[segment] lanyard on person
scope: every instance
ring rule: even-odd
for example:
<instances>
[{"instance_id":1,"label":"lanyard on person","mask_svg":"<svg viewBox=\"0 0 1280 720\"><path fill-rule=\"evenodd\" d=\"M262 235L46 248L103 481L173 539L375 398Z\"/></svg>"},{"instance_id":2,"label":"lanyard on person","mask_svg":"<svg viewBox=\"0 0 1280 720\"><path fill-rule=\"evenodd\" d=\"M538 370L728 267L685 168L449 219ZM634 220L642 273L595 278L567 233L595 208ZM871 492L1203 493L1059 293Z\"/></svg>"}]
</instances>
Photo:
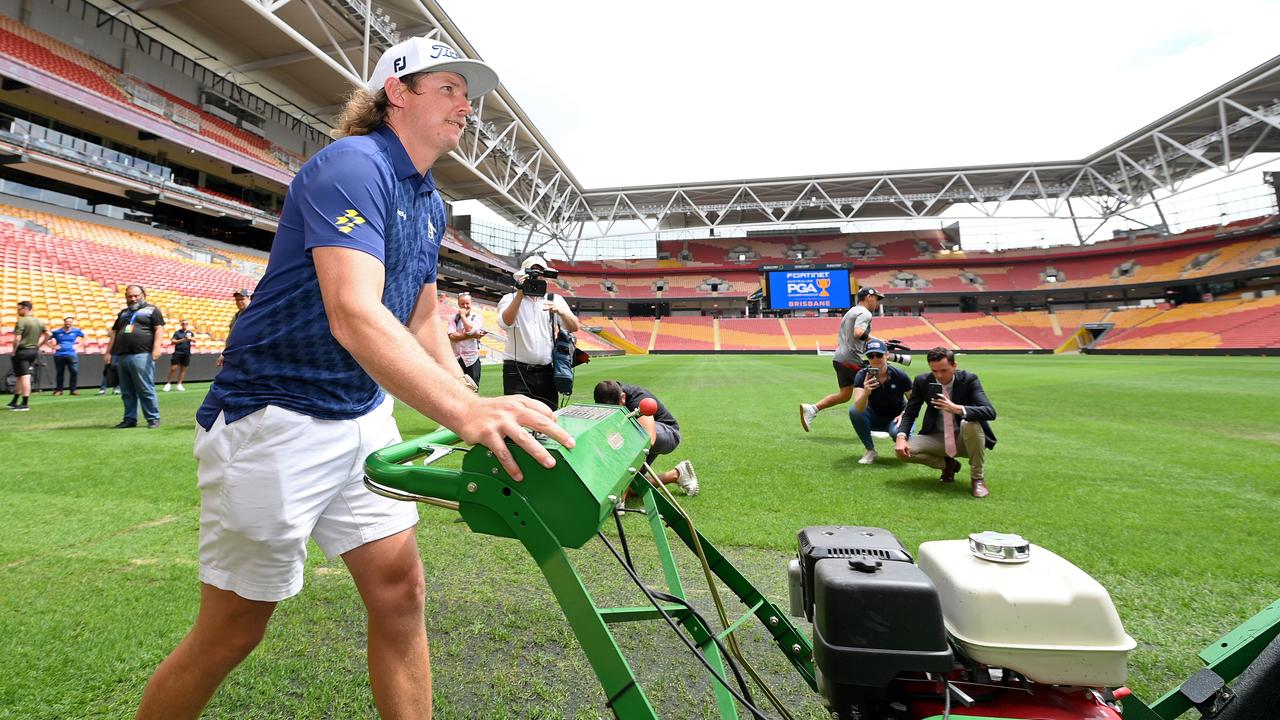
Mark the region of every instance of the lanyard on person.
<instances>
[{"instance_id":1,"label":"lanyard on person","mask_svg":"<svg viewBox=\"0 0 1280 720\"><path fill-rule=\"evenodd\" d=\"M136 317L141 311L147 307L146 303L143 303L138 309L134 311L126 325L126 328L122 331L125 333L132 333L134 329L134 321Z\"/></svg>"}]
</instances>

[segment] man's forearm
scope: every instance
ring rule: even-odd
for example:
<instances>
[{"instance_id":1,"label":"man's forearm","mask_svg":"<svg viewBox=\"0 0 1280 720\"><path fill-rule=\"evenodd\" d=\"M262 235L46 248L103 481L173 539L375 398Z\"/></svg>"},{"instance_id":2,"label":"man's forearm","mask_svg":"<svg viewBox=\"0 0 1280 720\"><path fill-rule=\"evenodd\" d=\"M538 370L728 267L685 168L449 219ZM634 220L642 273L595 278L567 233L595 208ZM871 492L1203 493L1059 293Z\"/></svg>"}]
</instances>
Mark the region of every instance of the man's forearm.
<instances>
[{"instance_id":1,"label":"man's forearm","mask_svg":"<svg viewBox=\"0 0 1280 720\"><path fill-rule=\"evenodd\" d=\"M503 325L507 327L514 326L517 318L520 305L524 298L523 291L517 290L514 295L512 301L502 312L500 316Z\"/></svg>"},{"instance_id":2,"label":"man's forearm","mask_svg":"<svg viewBox=\"0 0 1280 720\"><path fill-rule=\"evenodd\" d=\"M457 369L456 359L449 341L450 337L438 331L437 327L431 323L427 323L413 336L418 343L437 364L446 369L453 375L461 371Z\"/></svg>"},{"instance_id":3,"label":"man's forearm","mask_svg":"<svg viewBox=\"0 0 1280 720\"><path fill-rule=\"evenodd\" d=\"M444 339L434 328L426 327L415 337L384 307L378 307L371 313L360 312L360 317L342 325L346 330L340 330L331 322L335 337L377 383L391 394L417 411L453 429L459 426L472 395L455 377L459 372L451 353L447 352L443 356L423 336L435 332L440 341Z\"/></svg>"}]
</instances>

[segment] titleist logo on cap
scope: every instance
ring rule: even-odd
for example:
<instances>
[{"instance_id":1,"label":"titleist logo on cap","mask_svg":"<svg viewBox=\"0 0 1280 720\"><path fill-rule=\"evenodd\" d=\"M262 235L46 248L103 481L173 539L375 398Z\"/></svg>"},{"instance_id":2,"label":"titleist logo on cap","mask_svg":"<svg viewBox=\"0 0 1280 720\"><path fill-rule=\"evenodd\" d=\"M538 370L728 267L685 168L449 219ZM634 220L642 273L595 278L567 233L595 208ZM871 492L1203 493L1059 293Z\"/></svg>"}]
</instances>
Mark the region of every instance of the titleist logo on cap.
<instances>
[{"instance_id":1,"label":"titleist logo on cap","mask_svg":"<svg viewBox=\"0 0 1280 720\"><path fill-rule=\"evenodd\" d=\"M458 53L448 46L441 44L434 44L432 47L432 52L429 57L434 59L435 58L445 57L455 59L460 59Z\"/></svg>"}]
</instances>

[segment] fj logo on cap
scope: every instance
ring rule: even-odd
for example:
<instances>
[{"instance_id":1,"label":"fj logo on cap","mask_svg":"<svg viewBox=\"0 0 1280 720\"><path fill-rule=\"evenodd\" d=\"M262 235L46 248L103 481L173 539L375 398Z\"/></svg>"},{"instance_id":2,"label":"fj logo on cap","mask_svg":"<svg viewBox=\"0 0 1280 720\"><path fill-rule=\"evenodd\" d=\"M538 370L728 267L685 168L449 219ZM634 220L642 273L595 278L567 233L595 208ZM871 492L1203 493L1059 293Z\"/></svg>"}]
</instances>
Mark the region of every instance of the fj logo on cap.
<instances>
[{"instance_id":1,"label":"fj logo on cap","mask_svg":"<svg viewBox=\"0 0 1280 720\"><path fill-rule=\"evenodd\" d=\"M357 226L366 222L364 218L354 209L349 209L344 214L337 217L335 223L341 233L349 233Z\"/></svg>"},{"instance_id":2,"label":"fj logo on cap","mask_svg":"<svg viewBox=\"0 0 1280 720\"><path fill-rule=\"evenodd\" d=\"M407 66L407 62L406 57L402 56L395 59L393 65L393 72L398 73L404 70Z\"/></svg>"},{"instance_id":3,"label":"fj logo on cap","mask_svg":"<svg viewBox=\"0 0 1280 720\"><path fill-rule=\"evenodd\" d=\"M459 59L460 57L453 49L445 45L438 44L433 46L431 58L435 58L446 57L454 59Z\"/></svg>"}]
</instances>

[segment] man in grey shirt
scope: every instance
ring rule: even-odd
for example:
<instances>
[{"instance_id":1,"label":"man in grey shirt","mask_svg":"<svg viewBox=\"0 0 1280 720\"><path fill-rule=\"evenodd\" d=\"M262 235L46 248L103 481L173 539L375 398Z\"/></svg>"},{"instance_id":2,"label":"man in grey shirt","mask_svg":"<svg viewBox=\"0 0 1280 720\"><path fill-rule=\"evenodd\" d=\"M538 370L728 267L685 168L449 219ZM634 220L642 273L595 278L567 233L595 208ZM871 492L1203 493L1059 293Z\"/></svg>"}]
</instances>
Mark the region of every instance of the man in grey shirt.
<instances>
[{"instance_id":1,"label":"man in grey shirt","mask_svg":"<svg viewBox=\"0 0 1280 720\"><path fill-rule=\"evenodd\" d=\"M821 410L848 402L852 398L855 378L858 371L867 364L864 355L866 342L870 339L873 314L879 307L883 294L871 287L863 287L857 294L857 304L843 316L838 333L837 349L833 358L833 365L837 378L838 390L813 404L800 403L801 427L808 433L812 421ZM910 356L904 355L893 359L904 364L910 364Z\"/></svg>"}]
</instances>

